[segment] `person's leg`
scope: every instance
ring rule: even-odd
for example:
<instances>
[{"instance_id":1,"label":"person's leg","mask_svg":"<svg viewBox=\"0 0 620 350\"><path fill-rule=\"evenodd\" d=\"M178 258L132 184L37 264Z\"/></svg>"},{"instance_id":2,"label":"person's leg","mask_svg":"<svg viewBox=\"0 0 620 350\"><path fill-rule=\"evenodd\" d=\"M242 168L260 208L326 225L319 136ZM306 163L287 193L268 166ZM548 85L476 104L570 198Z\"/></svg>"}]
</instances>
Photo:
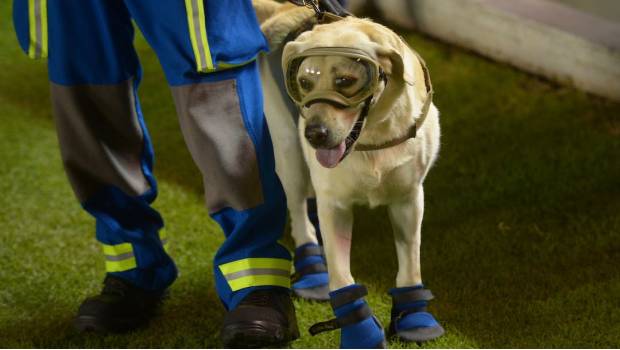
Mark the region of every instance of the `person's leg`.
<instances>
[{"instance_id":1,"label":"person's leg","mask_svg":"<svg viewBox=\"0 0 620 350\"><path fill-rule=\"evenodd\" d=\"M283 235L286 218L286 201L283 189L276 174L272 144L263 112L262 92L256 63L252 59L259 51L267 48L249 0L208 1L196 0L161 0L156 3L134 0L125 1L138 26L158 55L171 88L185 140L195 162L203 174L207 207L212 218L219 223L227 238L215 256L214 267L217 292L228 312L223 333L225 345L233 345L236 332L246 332L246 344L262 345L254 341L263 335L266 343L289 340L297 336L293 308L289 297L291 260L288 250L277 242ZM269 334L248 334L244 324L253 327L257 321L272 323L274 328L267 329ZM274 301L265 304L264 300Z\"/></svg>"},{"instance_id":2,"label":"person's leg","mask_svg":"<svg viewBox=\"0 0 620 350\"><path fill-rule=\"evenodd\" d=\"M175 265L164 249L164 241L159 233L163 226L162 218L150 205L157 195L156 183L152 173L153 152L143 120L136 92L141 76L139 62L132 46L133 30L128 11L121 0L85 0L75 1L53 0L15 1L15 20L20 42L24 42L34 58L48 53L52 104L63 163L74 192L84 208L96 218L96 237L102 245L109 285L110 278L140 291L160 293L173 282L177 274ZM28 27L28 34L22 33Z\"/></svg>"}]
</instances>

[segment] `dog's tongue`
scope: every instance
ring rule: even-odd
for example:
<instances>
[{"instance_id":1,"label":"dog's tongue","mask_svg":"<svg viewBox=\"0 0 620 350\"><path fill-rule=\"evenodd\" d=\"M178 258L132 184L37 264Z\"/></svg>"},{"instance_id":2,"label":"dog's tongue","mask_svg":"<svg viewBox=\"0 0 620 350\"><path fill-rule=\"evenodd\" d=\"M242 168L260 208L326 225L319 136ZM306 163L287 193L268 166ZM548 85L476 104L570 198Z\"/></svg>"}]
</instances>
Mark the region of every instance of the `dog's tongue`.
<instances>
[{"instance_id":1,"label":"dog's tongue","mask_svg":"<svg viewBox=\"0 0 620 350\"><path fill-rule=\"evenodd\" d=\"M336 166L339 162L344 154L346 148L344 140L342 143L335 147L330 149L316 149L316 157L321 165L327 168L332 168Z\"/></svg>"}]
</instances>

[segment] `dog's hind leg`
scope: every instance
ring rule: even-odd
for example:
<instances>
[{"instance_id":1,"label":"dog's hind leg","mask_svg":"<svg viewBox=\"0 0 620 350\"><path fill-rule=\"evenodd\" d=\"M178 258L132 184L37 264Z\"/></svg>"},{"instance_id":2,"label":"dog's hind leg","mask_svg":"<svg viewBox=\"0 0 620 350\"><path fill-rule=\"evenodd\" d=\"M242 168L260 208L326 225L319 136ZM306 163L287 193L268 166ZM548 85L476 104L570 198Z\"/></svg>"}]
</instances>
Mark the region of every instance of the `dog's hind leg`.
<instances>
[{"instance_id":1,"label":"dog's hind leg","mask_svg":"<svg viewBox=\"0 0 620 350\"><path fill-rule=\"evenodd\" d=\"M307 214L307 199L311 191L309 173L304 161L303 154L294 133L283 135L278 135L280 140L274 141L280 145L276 149L277 171L286 194L291 223L291 232L296 247L294 257L295 272L292 287L295 294L306 299L322 301L329 299L328 278L327 269L322 251L318 244L314 227ZM281 129L274 134L278 134L284 128L281 124Z\"/></svg>"},{"instance_id":2,"label":"dog's hind leg","mask_svg":"<svg viewBox=\"0 0 620 350\"><path fill-rule=\"evenodd\" d=\"M291 221L292 233L296 246L294 257L295 274L293 275L292 288L295 294L303 298L311 300L324 301L329 300L328 276L326 263L322 248L318 245L314 227L307 214L307 199L306 192L289 190L287 193L287 198ZM282 178L283 182L296 180L288 177ZM289 184L289 188L300 185Z\"/></svg>"},{"instance_id":3,"label":"dog's hind leg","mask_svg":"<svg viewBox=\"0 0 620 350\"><path fill-rule=\"evenodd\" d=\"M392 314L389 333L396 336L405 341L422 342L436 338L443 334L444 330L430 313L426 309L428 303L433 297L429 290L424 288L421 277L420 257L421 227L424 208L424 194L422 184L413 191L411 201L395 203L391 204L388 209L393 228L399 267L396 280L396 287L389 291L393 299Z\"/></svg>"},{"instance_id":4,"label":"dog's hind leg","mask_svg":"<svg viewBox=\"0 0 620 350\"><path fill-rule=\"evenodd\" d=\"M297 110L286 96L280 64L281 58L281 48L266 56L260 56L259 61L265 99L265 112L273 142L276 161L276 170L285 191L291 222L292 236L295 242L295 274L292 287L294 292L301 297L314 300L328 300L328 281L327 270L322 252L318 245L315 230L307 215L307 199L312 193L309 171L305 162L302 149L297 134L296 118Z\"/></svg>"},{"instance_id":5,"label":"dog's hind leg","mask_svg":"<svg viewBox=\"0 0 620 350\"><path fill-rule=\"evenodd\" d=\"M295 134L293 120L272 119L271 127L274 137L276 164L276 169L286 194L291 223L291 232L296 247L294 257L295 273L293 277L292 288L296 295L306 299L323 301L329 299L328 278L327 268L321 249L318 244L314 227L307 214L307 198L311 192L310 177L308 170L305 164L301 148ZM287 129L292 131L287 133Z\"/></svg>"}]
</instances>

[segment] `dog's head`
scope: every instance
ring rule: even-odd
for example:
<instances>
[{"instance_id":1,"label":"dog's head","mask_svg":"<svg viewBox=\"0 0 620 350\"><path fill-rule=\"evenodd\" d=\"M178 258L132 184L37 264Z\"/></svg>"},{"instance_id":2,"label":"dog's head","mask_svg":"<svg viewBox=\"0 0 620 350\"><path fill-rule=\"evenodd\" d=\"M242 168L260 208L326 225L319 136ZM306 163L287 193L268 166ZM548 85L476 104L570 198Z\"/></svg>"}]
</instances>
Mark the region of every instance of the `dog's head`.
<instances>
[{"instance_id":1,"label":"dog's head","mask_svg":"<svg viewBox=\"0 0 620 350\"><path fill-rule=\"evenodd\" d=\"M352 18L347 18L337 22L316 26L312 31L306 32L285 46L282 61L286 76L288 93L298 106L301 115L305 120L304 136L316 152L317 160L325 167L331 168L337 166L353 148L365 125L377 123L391 115L391 110L397 101L405 94L406 86L413 85L417 77L424 77L421 69L417 70L421 63L414 56L413 61L405 63L405 59L410 59L406 45L394 32L380 25L367 20Z\"/></svg>"}]
</instances>

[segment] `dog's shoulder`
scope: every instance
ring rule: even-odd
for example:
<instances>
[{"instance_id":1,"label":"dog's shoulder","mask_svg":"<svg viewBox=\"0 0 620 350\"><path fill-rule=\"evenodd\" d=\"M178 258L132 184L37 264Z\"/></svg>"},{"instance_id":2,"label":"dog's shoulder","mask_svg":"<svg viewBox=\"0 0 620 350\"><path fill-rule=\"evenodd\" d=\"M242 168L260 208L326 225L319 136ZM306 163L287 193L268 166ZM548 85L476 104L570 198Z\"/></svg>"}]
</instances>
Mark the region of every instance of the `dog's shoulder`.
<instances>
[{"instance_id":1,"label":"dog's shoulder","mask_svg":"<svg viewBox=\"0 0 620 350\"><path fill-rule=\"evenodd\" d=\"M260 20L261 25L261 29L268 41L271 49L276 49L283 45L286 38L305 24L315 18L315 12L307 7L302 7L291 4L282 4L276 3L277 7L273 5L274 1L268 0L252 0ZM261 13L259 16L259 10Z\"/></svg>"}]
</instances>

